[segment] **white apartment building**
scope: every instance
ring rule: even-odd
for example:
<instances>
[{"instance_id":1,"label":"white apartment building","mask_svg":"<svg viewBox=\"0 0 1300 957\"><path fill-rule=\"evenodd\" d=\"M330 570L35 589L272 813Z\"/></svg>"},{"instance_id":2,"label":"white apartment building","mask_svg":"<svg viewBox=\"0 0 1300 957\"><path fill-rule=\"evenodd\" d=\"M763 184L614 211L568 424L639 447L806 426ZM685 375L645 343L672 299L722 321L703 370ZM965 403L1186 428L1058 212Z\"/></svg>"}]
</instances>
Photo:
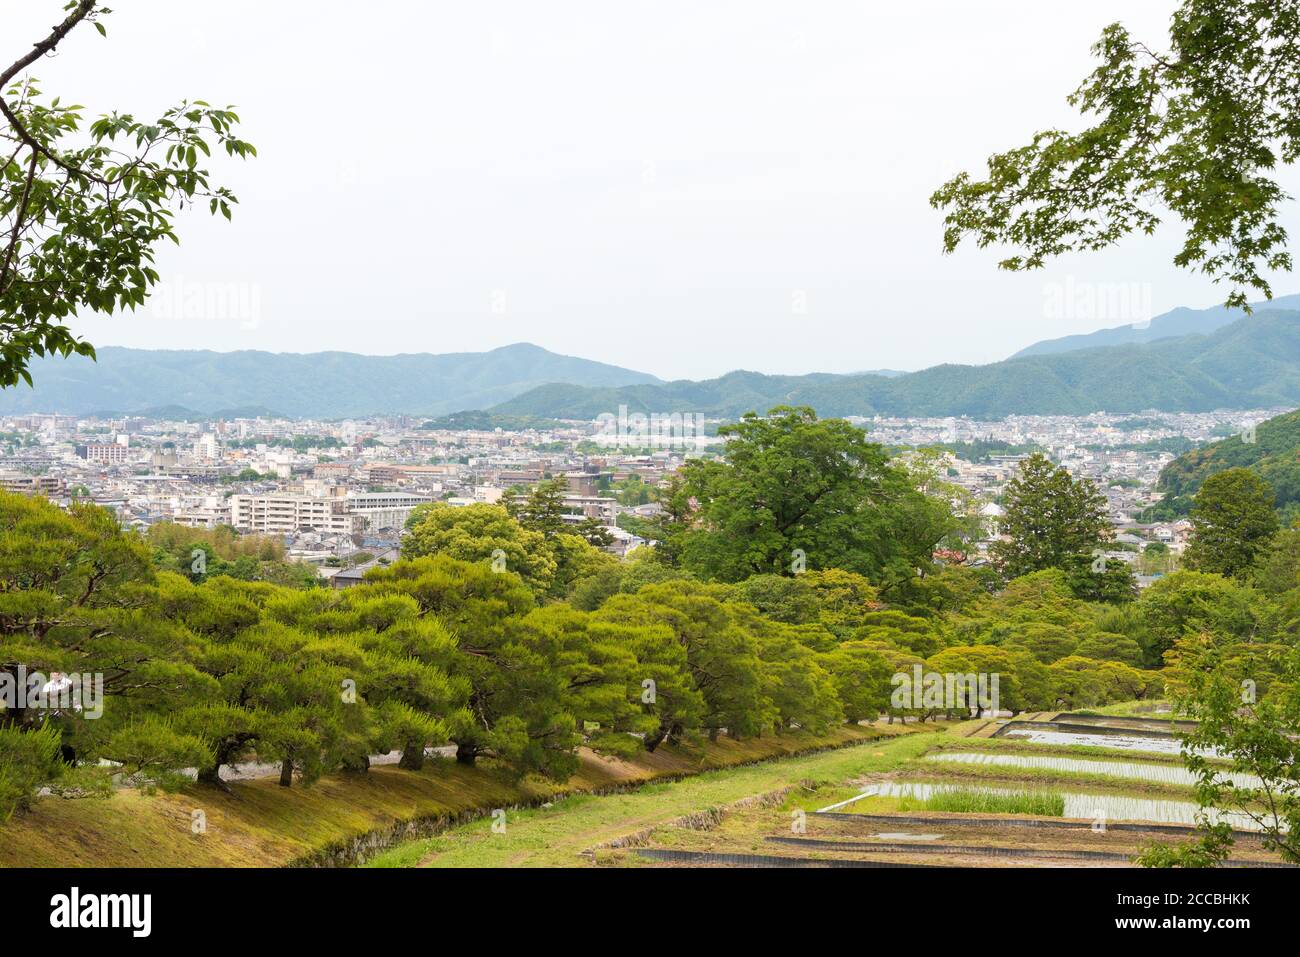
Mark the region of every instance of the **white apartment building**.
<instances>
[{"instance_id":1,"label":"white apartment building","mask_svg":"<svg viewBox=\"0 0 1300 957\"><path fill-rule=\"evenodd\" d=\"M203 461L216 461L220 455L220 447L216 435L212 433L206 433L194 442L192 451L194 458Z\"/></svg>"},{"instance_id":2,"label":"white apartment building","mask_svg":"<svg viewBox=\"0 0 1300 957\"><path fill-rule=\"evenodd\" d=\"M65 492L64 480L56 476L44 475L29 475L19 472L6 470L0 472L0 489L7 491L26 494L61 495Z\"/></svg>"},{"instance_id":3,"label":"white apartment building","mask_svg":"<svg viewBox=\"0 0 1300 957\"><path fill-rule=\"evenodd\" d=\"M102 464L122 464L128 461L131 451L126 445L114 442L80 445L75 447L75 454L86 461Z\"/></svg>"},{"instance_id":4,"label":"white apartment building","mask_svg":"<svg viewBox=\"0 0 1300 957\"><path fill-rule=\"evenodd\" d=\"M350 492L347 497L347 509L352 514L362 517L365 522L364 530L375 532L385 529L402 529L412 510L419 505L434 501L430 496L395 492Z\"/></svg>"},{"instance_id":5,"label":"white apartment building","mask_svg":"<svg viewBox=\"0 0 1300 957\"><path fill-rule=\"evenodd\" d=\"M344 497L325 497L297 494L273 493L264 495L236 495L231 497L232 525L238 530L267 534L286 534L310 529L333 534L358 534L365 530L366 517L351 512Z\"/></svg>"},{"instance_id":6,"label":"white apartment building","mask_svg":"<svg viewBox=\"0 0 1300 957\"><path fill-rule=\"evenodd\" d=\"M579 522L585 518L594 519L605 525L616 525L617 503L616 498L594 495L567 494L562 497L563 505L570 510L570 519Z\"/></svg>"},{"instance_id":7,"label":"white apartment building","mask_svg":"<svg viewBox=\"0 0 1300 957\"><path fill-rule=\"evenodd\" d=\"M174 511L172 521L177 524L189 527L212 529L222 525L232 525L232 508L229 502L217 496L208 496L197 502L186 503Z\"/></svg>"}]
</instances>

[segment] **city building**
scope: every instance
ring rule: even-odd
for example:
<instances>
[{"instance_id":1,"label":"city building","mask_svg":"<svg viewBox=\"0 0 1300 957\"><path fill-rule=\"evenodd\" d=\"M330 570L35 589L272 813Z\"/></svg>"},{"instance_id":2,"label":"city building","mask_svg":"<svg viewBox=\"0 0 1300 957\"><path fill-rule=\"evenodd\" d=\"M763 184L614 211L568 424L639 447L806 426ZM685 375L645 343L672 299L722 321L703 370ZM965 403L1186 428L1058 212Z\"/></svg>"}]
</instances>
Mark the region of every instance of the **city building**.
<instances>
[{"instance_id":1,"label":"city building","mask_svg":"<svg viewBox=\"0 0 1300 957\"><path fill-rule=\"evenodd\" d=\"M230 499L232 513L231 523L236 529L263 534L287 534L306 529L343 534L358 534L364 530L366 518L349 512L347 499L339 496L332 497L295 494L276 493L261 495L234 495Z\"/></svg>"}]
</instances>

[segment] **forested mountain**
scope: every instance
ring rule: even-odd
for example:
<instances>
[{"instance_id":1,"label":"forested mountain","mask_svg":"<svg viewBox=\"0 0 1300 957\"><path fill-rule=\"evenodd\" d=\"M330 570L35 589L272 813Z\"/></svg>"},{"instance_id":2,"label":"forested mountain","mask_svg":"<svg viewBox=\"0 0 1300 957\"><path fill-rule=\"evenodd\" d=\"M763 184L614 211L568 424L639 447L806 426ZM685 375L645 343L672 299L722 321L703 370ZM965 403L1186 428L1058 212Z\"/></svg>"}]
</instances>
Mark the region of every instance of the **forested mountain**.
<instances>
[{"instance_id":1,"label":"forested mountain","mask_svg":"<svg viewBox=\"0 0 1300 957\"><path fill-rule=\"evenodd\" d=\"M1193 449L1171 462L1161 473L1158 487L1167 494L1167 500L1174 504L1176 511L1186 511L1192 497L1207 478L1216 473L1235 467L1249 467L1265 479L1276 493L1279 509L1300 501L1300 410L1272 418L1258 425L1253 433L1233 436Z\"/></svg>"},{"instance_id":2,"label":"forested mountain","mask_svg":"<svg viewBox=\"0 0 1300 957\"><path fill-rule=\"evenodd\" d=\"M641 384L616 388L588 388L572 385L545 385L494 407L493 412L561 418L591 418L626 405L634 412L688 411L727 418L781 404L811 405L823 416L877 415L1002 417L1011 414L1087 414L1092 412L1193 411L1300 404L1300 312L1267 311L1238 321L1210 335L1052 355L1022 357L982 366L945 365L891 378L873 375L769 376L742 370L713 380Z\"/></svg>"},{"instance_id":3,"label":"forested mountain","mask_svg":"<svg viewBox=\"0 0 1300 957\"><path fill-rule=\"evenodd\" d=\"M1087 334L1074 335L1038 342L1017 352L1012 358L1034 355L1055 354L1093 348L1154 342L1163 339L1209 334L1246 316L1243 310L1218 305L1207 309L1177 308L1154 318L1144 326L1127 325L1103 329ZM1254 311L1291 311L1300 309L1300 293L1252 304Z\"/></svg>"},{"instance_id":4,"label":"forested mountain","mask_svg":"<svg viewBox=\"0 0 1300 957\"><path fill-rule=\"evenodd\" d=\"M248 351L231 352L146 350L110 347L98 349L98 362L79 356L35 358L31 365L34 388L22 386L0 391L0 412L135 413L169 406L209 414L222 410L262 407L290 416L330 418L377 413L442 414L461 409L490 406L545 383L574 382L606 387L658 382L654 376L588 360L556 354L531 344L520 343L481 353L370 356L340 352L295 354Z\"/></svg>"},{"instance_id":5,"label":"forested mountain","mask_svg":"<svg viewBox=\"0 0 1300 957\"><path fill-rule=\"evenodd\" d=\"M811 404L822 416L875 415L1000 417L1010 414L1086 414L1092 412L1184 411L1300 405L1300 312L1264 311L1212 333L1150 343L1017 358L982 366L943 365L913 373L885 376L879 374L776 376L738 370L713 380L662 382L651 375L519 344L482 353L369 356L339 352L292 354L257 352L158 351L105 347L96 363L82 357L37 359L33 364L34 386L0 390L0 413L43 412L138 414L166 408L191 417L233 410L266 409L283 415L334 418L378 412L434 416L484 408L498 415L589 419L624 405L641 412L690 411L727 418L781 404Z\"/></svg>"}]
</instances>

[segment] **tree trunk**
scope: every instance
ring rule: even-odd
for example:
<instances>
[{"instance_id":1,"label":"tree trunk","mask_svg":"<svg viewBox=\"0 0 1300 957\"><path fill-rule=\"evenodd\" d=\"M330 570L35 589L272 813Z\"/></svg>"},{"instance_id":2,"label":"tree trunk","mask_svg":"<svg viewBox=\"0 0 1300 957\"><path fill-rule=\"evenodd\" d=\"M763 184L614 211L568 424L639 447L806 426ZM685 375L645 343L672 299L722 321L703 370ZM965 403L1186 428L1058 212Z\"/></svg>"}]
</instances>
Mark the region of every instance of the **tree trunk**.
<instances>
[{"instance_id":1,"label":"tree trunk","mask_svg":"<svg viewBox=\"0 0 1300 957\"><path fill-rule=\"evenodd\" d=\"M465 765L474 765L477 757L477 749L472 745L457 743L456 762Z\"/></svg>"},{"instance_id":2,"label":"tree trunk","mask_svg":"<svg viewBox=\"0 0 1300 957\"><path fill-rule=\"evenodd\" d=\"M660 728L644 739L644 744L645 748L648 753L653 753L659 745L663 742L667 735L667 733L664 729Z\"/></svg>"},{"instance_id":3,"label":"tree trunk","mask_svg":"<svg viewBox=\"0 0 1300 957\"><path fill-rule=\"evenodd\" d=\"M424 748L422 742L407 742L403 750L399 763L399 767L406 770L417 771L421 770L424 764Z\"/></svg>"},{"instance_id":4,"label":"tree trunk","mask_svg":"<svg viewBox=\"0 0 1300 957\"><path fill-rule=\"evenodd\" d=\"M368 772L370 767L370 760L368 755L363 755L359 757L349 757L342 760L341 769L344 773L353 774L364 774Z\"/></svg>"},{"instance_id":5,"label":"tree trunk","mask_svg":"<svg viewBox=\"0 0 1300 957\"><path fill-rule=\"evenodd\" d=\"M197 776L197 783L215 787L224 792L230 793L231 789L225 780L220 777L220 771L224 763L217 763L210 767L199 769Z\"/></svg>"},{"instance_id":6,"label":"tree trunk","mask_svg":"<svg viewBox=\"0 0 1300 957\"><path fill-rule=\"evenodd\" d=\"M292 782L293 763L291 759L285 759L282 761L279 781L279 786L287 788L291 786Z\"/></svg>"}]
</instances>

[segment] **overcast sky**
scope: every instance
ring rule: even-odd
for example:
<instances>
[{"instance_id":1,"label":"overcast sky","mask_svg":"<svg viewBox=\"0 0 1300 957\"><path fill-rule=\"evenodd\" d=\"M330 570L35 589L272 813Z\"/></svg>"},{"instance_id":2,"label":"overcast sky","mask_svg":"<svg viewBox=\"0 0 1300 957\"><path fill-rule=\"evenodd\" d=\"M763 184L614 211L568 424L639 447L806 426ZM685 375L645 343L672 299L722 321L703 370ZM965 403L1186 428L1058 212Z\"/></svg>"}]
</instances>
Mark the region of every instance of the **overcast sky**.
<instances>
[{"instance_id":1,"label":"overcast sky","mask_svg":"<svg viewBox=\"0 0 1300 957\"><path fill-rule=\"evenodd\" d=\"M106 40L84 27L36 71L45 89L99 112L114 109L148 115L185 96L236 104L261 157L246 164L216 159L213 171L241 195L233 225L196 213L180 221L183 246L159 257L167 288L139 314L78 321L73 327L97 345L370 353L479 351L519 341L675 378L714 376L738 367L779 374L997 361L1033 341L1144 318L1060 308L1053 292L1095 282L1139 290L1152 311L1220 302L1225 292L1170 263L1181 233L1175 228L1103 255L1070 258L1032 275L1000 273L993 251L940 255L940 219L926 199L945 178L1050 126L1078 127L1064 99L1090 69L1089 47L1106 24L1119 19L1154 46L1163 46L1172 0L912 0L900 3L742 0L738 2L451 2L228 0L115 0ZM60 19L61 0L3 0L6 63ZM1275 292L1296 292L1300 283L1283 276Z\"/></svg>"}]
</instances>

